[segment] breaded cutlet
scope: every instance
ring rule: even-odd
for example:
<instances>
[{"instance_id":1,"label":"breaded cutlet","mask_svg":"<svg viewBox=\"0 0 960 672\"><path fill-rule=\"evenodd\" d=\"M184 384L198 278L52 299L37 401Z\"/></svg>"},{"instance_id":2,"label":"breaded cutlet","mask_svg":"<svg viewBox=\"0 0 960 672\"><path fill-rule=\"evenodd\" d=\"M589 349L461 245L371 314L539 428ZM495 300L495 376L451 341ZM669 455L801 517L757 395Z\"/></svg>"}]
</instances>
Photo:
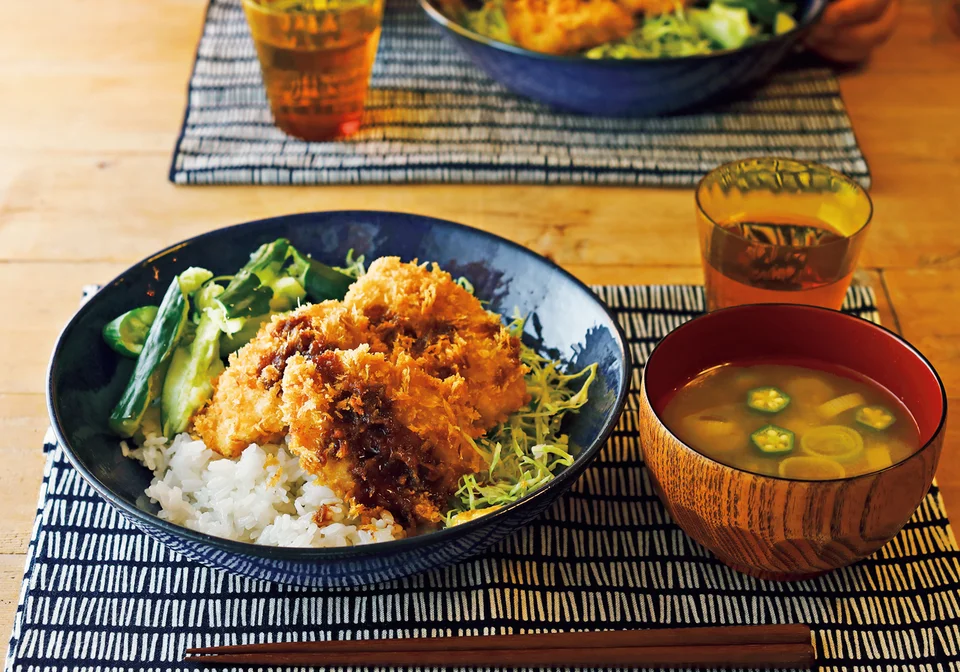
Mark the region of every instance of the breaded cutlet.
<instances>
[{"instance_id":1,"label":"breaded cutlet","mask_svg":"<svg viewBox=\"0 0 960 672\"><path fill-rule=\"evenodd\" d=\"M528 402L519 342L480 302L440 269L384 257L372 263L368 272L352 285L344 300L309 305L272 319L250 342L230 357L229 365L216 381L213 399L194 417L193 430L210 448L227 457L237 456L251 444L280 443L288 434L290 448L300 456L302 465L347 500L371 511L388 509L404 526L437 522L462 476L486 467L471 442Z\"/></svg>"},{"instance_id":2,"label":"breaded cutlet","mask_svg":"<svg viewBox=\"0 0 960 672\"><path fill-rule=\"evenodd\" d=\"M691 0L616 0L632 14L643 14L647 16L652 16L669 13L674 11L679 7L683 7L691 4Z\"/></svg>"},{"instance_id":3,"label":"breaded cutlet","mask_svg":"<svg viewBox=\"0 0 960 672\"><path fill-rule=\"evenodd\" d=\"M372 343L384 344L391 358L396 360L400 353L408 354L431 375L441 379L459 375L465 381L472 405L480 415L472 422L472 436L479 436L504 420L528 401L523 367L520 362L520 343L502 324L499 316L486 311L479 300L456 283L450 274L437 267L400 262L397 257L383 257L372 263L366 273L352 285L344 299L344 304L362 312L368 319Z\"/></svg>"},{"instance_id":4,"label":"breaded cutlet","mask_svg":"<svg viewBox=\"0 0 960 672\"><path fill-rule=\"evenodd\" d=\"M486 465L458 424L453 407L466 405L466 391L462 381L452 385L427 374L412 359L402 353L395 363L363 346L349 351L327 351L312 359L297 354L288 360L283 379L282 410L289 427L289 448L301 458L301 464L345 500L361 505L363 513L374 514L387 509L403 527L439 522L463 475L479 471Z\"/></svg>"},{"instance_id":5,"label":"breaded cutlet","mask_svg":"<svg viewBox=\"0 0 960 672\"><path fill-rule=\"evenodd\" d=\"M574 54L605 43L623 39L632 32L636 25L632 13L615 0L504 0L504 12L511 36L518 45L531 50L554 55Z\"/></svg>"},{"instance_id":6,"label":"breaded cutlet","mask_svg":"<svg viewBox=\"0 0 960 672\"><path fill-rule=\"evenodd\" d=\"M208 447L227 457L236 457L252 443L274 443L282 440L287 426L280 409L281 381L287 358L297 353L316 354L328 349L355 348L366 340L365 318L335 300L306 306L287 314L276 316L262 328L254 339L229 357L228 366L215 382L213 398L193 419L193 428Z\"/></svg>"}]
</instances>

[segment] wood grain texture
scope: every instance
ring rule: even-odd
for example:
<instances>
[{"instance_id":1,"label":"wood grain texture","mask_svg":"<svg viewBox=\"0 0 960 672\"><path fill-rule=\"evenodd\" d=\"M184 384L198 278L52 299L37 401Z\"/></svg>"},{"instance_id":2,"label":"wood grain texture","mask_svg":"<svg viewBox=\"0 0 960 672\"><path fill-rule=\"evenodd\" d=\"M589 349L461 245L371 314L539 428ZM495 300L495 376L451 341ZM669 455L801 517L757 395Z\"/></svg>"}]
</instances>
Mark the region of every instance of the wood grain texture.
<instances>
[{"instance_id":1,"label":"wood grain texture","mask_svg":"<svg viewBox=\"0 0 960 672\"><path fill-rule=\"evenodd\" d=\"M641 447L650 475L673 518L689 535L714 552L724 563L761 578L796 579L844 566L872 554L899 532L928 492L943 448L947 410L942 401L942 388L923 361L903 341L872 325L839 313L800 306L744 306L703 316L674 330L661 341L644 368L639 420ZM914 455L884 470L831 481L799 481L754 474L721 464L684 444L665 427L660 414L673 391L704 370L725 362L757 358L776 360L786 357L817 360L832 365L845 365L876 380L905 402L919 425L922 445ZM766 325L777 324L777 338L770 339Z\"/></svg>"},{"instance_id":2,"label":"wood grain texture","mask_svg":"<svg viewBox=\"0 0 960 672\"><path fill-rule=\"evenodd\" d=\"M241 221L299 211L338 208L393 209L449 218L496 232L552 256L587 282L618 283L699 282L700 275L691 190L496 186L272 187L176 188L166 181L172 147L182 119L186 87L205 7L205 0L156 0L149 2L50 0L44 3L6 3L0 32L0 217L0 297L8 322L0 332L0 427L4 469L0 471L0 502L5 512L0 531L0 631L8 632L19 587L23 553L30 530L42 463L38 445L46 424L42 393L45 367L56 335L75 307L80 284L106 280L134 261L186 236ZM948 391L960 398L960 349L953 344L960 327L960 312L953 307L960 274L960 244L951 189L960 179L960 139L950 131L960 100L960 39L933 37L938 32L928 0L904 0L898 31L866 67L841 75L843 96L873 172L876 223L862 260L883 302L885 282L893 303L880 305L885 324L900 327L943 371ZM948 435L938 476L948 507L960 508L960 440Z\"/></svg>"},{"instance_id":3,"label":"wood grain texture","mask_svg":"<svg viewBox=\"0 0 960 672\"><path fill-rule=\"evenodd\" d=\"M25 553L36 512L38 489L41 479L44 462L42 442L48 423L45 399L41 394L0 394L0 464L4 465L0 473L0 496L4 513L0 518L0 546L4 553Z\"/></svg>"},{"instance_id":4,"label":"wood grain texture","mask_svg":"<svg viewBox=\"0 0 960 672\"><path fill-rule=\"evenodd\" d=\"M5 634L9 634L12 628L16 608L21 588L25 560L23 554L0 554L0 628ZM6 650L6 641L3 646Z\"/></svg>"},{"instance_id":5,"label":"wood grain texture","mask_svg":"<svg viewBox=\"0 0 960 672\"><path fill-rule=\"evenodd\" d=\"M0 287L9 288L19 287L30 293L27 301L22 291L0 291L0 314L21 316L6 323L3 328L4 352L8 354L0 371L0 393L43 393L47 364L60 331L76 310L83 284L110 281L124 266L120 264L77 264L40 262L27 264L0 263Z\"/></svg>"},{"instance_id":6,"label":"wood grain texture","mask_svg":"<svg viewBox=\"0 0 960 672\"><path fill-rule=\"evenodd\" d=\"M851 564L872 554L898 533L927 493L942 449L944 431L939 431L927 447L893 468L849 479L823 482L806 482L766 477L734 469L703 456L676 439L656 416L644 386L640 411L640 436L644 458L654 484L673 519L687 533L732 568L768 580L800 580Z\"/></svg>"}]
</instances>

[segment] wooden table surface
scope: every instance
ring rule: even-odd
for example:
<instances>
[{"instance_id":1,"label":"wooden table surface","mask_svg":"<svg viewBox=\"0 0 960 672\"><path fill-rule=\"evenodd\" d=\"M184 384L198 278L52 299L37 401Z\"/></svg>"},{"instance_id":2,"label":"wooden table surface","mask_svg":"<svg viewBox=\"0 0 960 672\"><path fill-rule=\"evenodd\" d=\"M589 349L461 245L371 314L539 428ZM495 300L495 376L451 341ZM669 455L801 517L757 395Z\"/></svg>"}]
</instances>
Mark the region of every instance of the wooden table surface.
<instances>
[{"instance_id":1,"label":"wooden table surface","mask_svg":"<svg viewBox=\"0 0 960 672\"><path fill-rule=\"evenodd\" d=\"M43 3L5 3L0 35L0 314L6 319L0 334L0 511L0 633L10 631L42 472L41 440L48 423L43 394L45 370L56 335L75 309L82 284L108 280L131 263L177 240L224 225L297 211L351 208L398 210L443 217L493 231L549 256L586 281L604 283L688 283L701 281L691 190L584 187L471 186L302 187L175 187L167 181L167 169L184 110L185 92L204 12L203 0L154 0L150 2L50 0ZM862 259L862 277L878 291L884 322L902 333L933 360L951 394L960 399L960 327L960 223L955 215L960 171L960 43L932 15L940 0L906 0L897 34L862 71L842 75L842 92L874 175L875 224ZM938 478L948 504L960 508L960 431L948 436Z\"/></svg>"}]
</instances>

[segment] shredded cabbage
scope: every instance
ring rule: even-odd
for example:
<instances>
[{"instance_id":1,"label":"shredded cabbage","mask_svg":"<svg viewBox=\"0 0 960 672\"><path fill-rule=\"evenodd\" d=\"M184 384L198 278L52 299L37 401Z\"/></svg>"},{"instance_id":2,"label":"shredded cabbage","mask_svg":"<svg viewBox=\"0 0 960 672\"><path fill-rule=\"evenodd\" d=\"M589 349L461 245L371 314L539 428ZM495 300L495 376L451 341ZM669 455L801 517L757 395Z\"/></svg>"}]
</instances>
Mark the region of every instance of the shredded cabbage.
<instances>
[{"instance_id":1,"label":"shredded cabbage","mask_svg":"<svg viewBox=\"0 0 960 672\"><path fill-rule=\"evenodd\" d=\"M587 51L584 56L594 59L611 58L615 59L677 57L711 53L713 49L711 42L697 25L689 20L683 8L678 6L674 13L649 17L624 40L601 45Z\"/></svg>"},{"instance_id":2,"label":"shredded cabbage","mask_svg":"<svg viewBox=\"0 0 960 672\"><path fill-rule=\"evenodd\" d=\"M510 35L508 24L505 15L502 0L487 0L479 10L465 12L463 20L465 27L477 33L508 44L515 43Z\"/></svg>"},{"instance_id":3,"label":"shredded cabbage","mask_svg":"<svg viewBox=\"0 0 960 672\"><path fill-rule=\"evenodd\" d=\"M570 452L569 436L561 433L560 425L565 415L580 408L587 402L589 388L597 374L597 365L593 364L574 374L564 374L562 361L547 359L525 344L521 344L520 360L529 370L526 376L527 390L531 397L530 402L486 435L475 441L474 446L489 466L485 473L464 476L456 494L460 501L447 514L447 525L455 524L457 516L470 512L499 507L513 502L549 482L558 468L570 466L576 457ZM526 321L518 315L507 327L512 336L521 338Z\"/></svg>"},{"instance_id":4,"label":"shredded cabbage","mask_svg":"<svg viewBox=\"0 0 960 672\"><path fill-rule=\"evenodd\" d=\"M356 279L365 274L366 272L365 259L365 255L354 256L354 250L351 248L347 253L345 260L345 265L342 267L332 267L337 271Z\"/></svg>"},{"instance_id":5,"label":"shredded cabbage","mask_svg":"<svg viewBox=\"0 0 960 672\"><path fill-rule=\"evenodd\" d=\"M691 21L698 27L700 31L716 44L726 49L736 49L745 45L749 39L758 33L757 29L751 24L748 12L745 8L730 7L718 2L714 2L706 9L691 9L689 13Z\"/></svg>"}]
</instances>

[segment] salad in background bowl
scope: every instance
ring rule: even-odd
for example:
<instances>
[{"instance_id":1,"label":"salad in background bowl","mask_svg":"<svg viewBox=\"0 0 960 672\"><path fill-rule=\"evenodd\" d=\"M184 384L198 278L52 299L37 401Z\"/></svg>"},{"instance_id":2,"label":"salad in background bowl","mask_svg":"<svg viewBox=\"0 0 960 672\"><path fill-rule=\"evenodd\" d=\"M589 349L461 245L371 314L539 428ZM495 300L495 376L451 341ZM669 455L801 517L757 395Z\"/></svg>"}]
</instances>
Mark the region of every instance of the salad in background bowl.
<instances>
[{"instance_id":1,"label":"salad in background bowl","mask_svg":"<svg viewBox=\"0 0 960 672\"><path fill-rule=\"evenodd\" d=\"M796 28L796 5L778 0L689 0L685 2L657 0L595 0L591 2L564 2L539 4L514 0L487 0L477 9L458 0L444 0L446 13L472 31L498 41L553 55L580 55L593 59L627 59L672 58L708 54L727 49L737 49L788 33Z\"/></svg>"},{"instance_id":2,"label":"salad in background bowl","mask_svg":"<svg viewBox=\"0 0 960 672\"><path fill-rule=\"evenodd\" d=\"M795 4L773 0L689 0L686 4L660 0L565 0L549 3L532 0L418 0L427 14L476 65L511 91L567 111L605 116L654 116L683 111L733 93L765 78L798 44L800 39L821 16L828 0L801 0Z\"/></svg>"}]
</instances>

